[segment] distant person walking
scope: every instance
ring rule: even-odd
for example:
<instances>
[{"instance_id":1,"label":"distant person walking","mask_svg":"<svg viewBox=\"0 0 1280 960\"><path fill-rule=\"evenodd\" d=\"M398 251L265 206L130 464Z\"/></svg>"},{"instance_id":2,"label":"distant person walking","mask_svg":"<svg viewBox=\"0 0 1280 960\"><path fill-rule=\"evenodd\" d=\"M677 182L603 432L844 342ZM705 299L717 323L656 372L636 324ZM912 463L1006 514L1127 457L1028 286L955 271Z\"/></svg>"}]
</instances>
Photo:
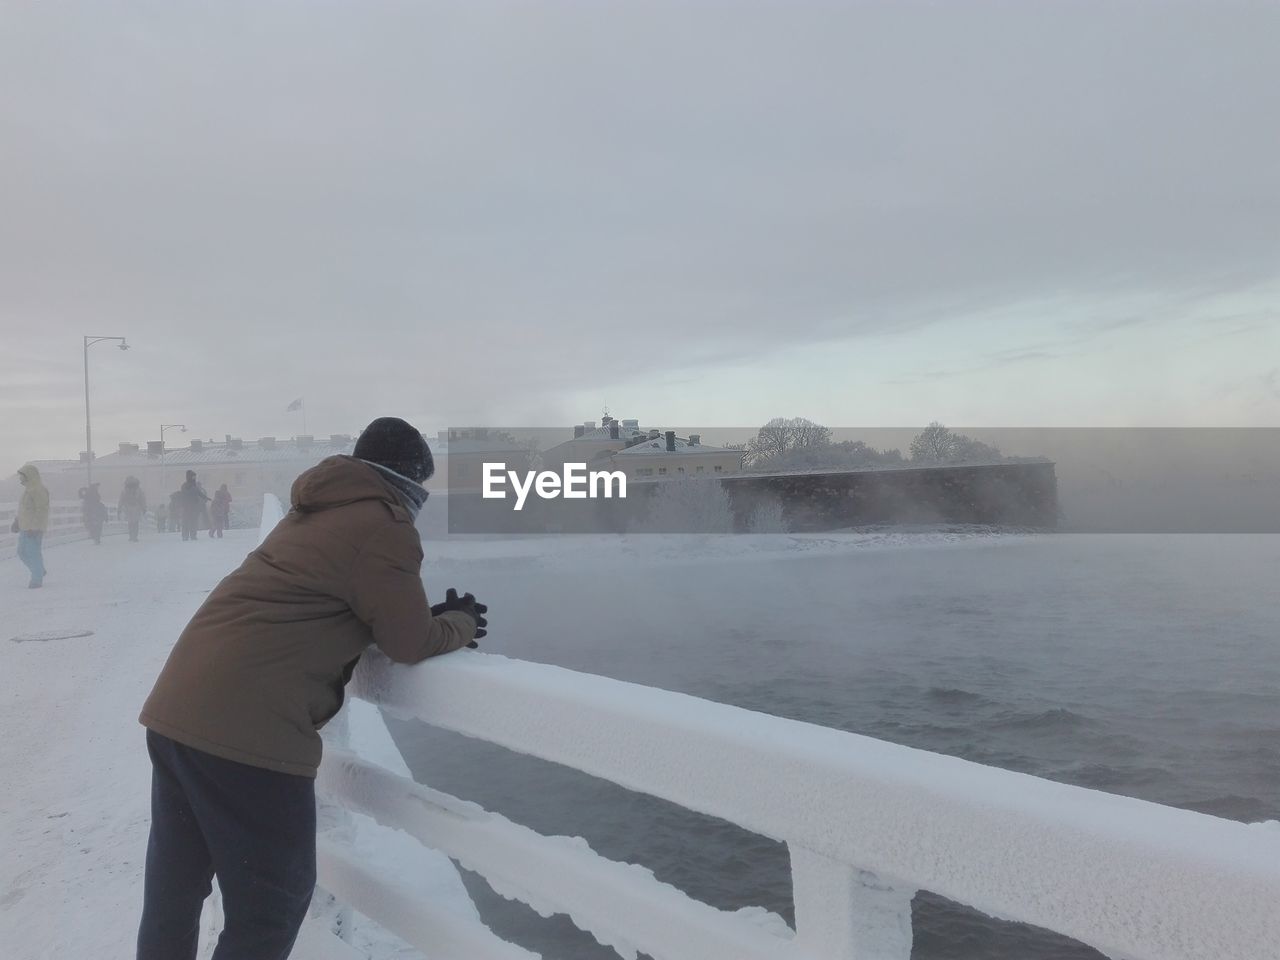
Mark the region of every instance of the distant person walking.
<instances>
[{"instance_id":1,"label":"distant person walking","mask_svg":"<svg viewBox=\"0 0 1280 960\"><path fill-rule=\"evenodd\" d=\"M33 464L26 464L18 470L18 477L24 488L18 511L11 528L19 537L17 550L19 559L26 565L31 575L29 588L41 588L46 573L42 553L43 537L48 528L50 497L42 482L38 469Z\"/></svg>"},{"instance_id":2,"label":"distant person walking","mask_svg":"<svg viewBox=\"0 0 1280 960\"><path fill-rule=\"evenodd\" d=\"M140 522L146 511L146 499L138 478L131 476L126 478L123 490L120 496L117 507L117 520L123 519L127 524L130 542L138 542Z\"/></svg>"},{"instance_id":3,"label":"distant person walking","mask_svg":"<svg viewBox=\"0 0 1280 960\"><path fill-rule=\"evenodd\" d=\"M104 525L108 518L107 508L101 497L99 489L99 483L95 482L79 490L79 494L82 501L82 520L90 537L96 544L100 544Z\"/></svg>"},{"instance_id":4,"label":"distant person walking","mask_svg":"<svg viewBox=\"0 0 1280 960\"><path fill-rule=\"evenodd\" d=\"M169 497L168 514L168 528L170 532L178 532L182 526L182 494L180 490L172 492Z\"/></svg>"},{"instance_id":5,"label":"distant person walking","mask_svg":"<svg viewBox=\"0 0 1280 960\"><path fill-rule=\"evenodd\" d=\"M210 510L211 516L210 537L222 538L224 530L229 526L230 508L232 498L226 483L223 483L214 494Z\"/></svg>"},{"instance_id":6,"label":"distant person walking","mask_svg":"<svg viewBox=\"0 0 1280 960\"><path fill-rule=\"evenodd\" d=\"M184 541L197 539L201 515L207 508L208 497L202 485L198 484L196 472L189 469L186 473L186 479L180 490L180 502L182 513L182 537Z\"/></svg>"},{"instance_id":7,"label":"distant person walking","mask_svg":"<svg viewBox=\"0 0 1280 960\"><path fill-rule=\"evenodd\" d=\"M163 501L156 506L154 513L158 533L162 533L166 532L166 524L168 516L168 512L166 504Z\"/></svg>"}]
</instances>

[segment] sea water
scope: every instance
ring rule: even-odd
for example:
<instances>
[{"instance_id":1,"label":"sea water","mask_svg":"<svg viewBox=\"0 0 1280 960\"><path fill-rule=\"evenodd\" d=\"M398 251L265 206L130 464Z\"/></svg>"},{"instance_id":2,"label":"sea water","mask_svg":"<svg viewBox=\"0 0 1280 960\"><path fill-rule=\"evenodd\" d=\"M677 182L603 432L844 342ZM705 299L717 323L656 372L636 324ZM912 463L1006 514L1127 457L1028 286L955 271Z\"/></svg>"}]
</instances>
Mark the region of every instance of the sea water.
<instances>
[{"instance_id":1,"label":"sea water","mask_svg":"<svg viewBox=\"0 0 1280 960\"><path fill-rule=\"evenodd\" d=\"M491 634L482 649L674 690L1052 779L1249 822L1280 817L1280 536L1031 536L945 531L924 534L793 538L678 538L438 546L426 572L433 594L450 585L473 590L490 605ZM396 723L392 728L418 780L482 804L541 832L585 837L603 856L644 865L691 895L724 909L759 904L794 920L786 847L733 826L564 768L416 724ZM1084 960L1101 956L1087 947L1034 928L998 922L924 892L913 902L914 957L936 960ZM547 920L494 894L470 874L466 880L487 922L501 935L556 958L613 957L561 916Z\"/></svg>"}]
</instances>

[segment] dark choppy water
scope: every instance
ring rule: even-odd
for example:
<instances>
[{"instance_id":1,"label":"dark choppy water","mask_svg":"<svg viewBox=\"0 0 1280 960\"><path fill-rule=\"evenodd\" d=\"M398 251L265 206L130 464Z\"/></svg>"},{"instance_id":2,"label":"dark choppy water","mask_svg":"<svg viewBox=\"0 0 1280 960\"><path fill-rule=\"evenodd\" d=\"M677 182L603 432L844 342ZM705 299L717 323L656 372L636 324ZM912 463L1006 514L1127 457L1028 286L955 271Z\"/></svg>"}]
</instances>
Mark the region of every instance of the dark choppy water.
<instances>
[{"instance_id":1,"label":"dark choppy water","mask_svg":"<svg viewBox=\"0 0 1280 960\"><path fill-rule=\"evenodd\" d=\"M434 593L452 582L480 593L493 606L488 650L675 690L1063 781L1246 821L1280 818L1280 613L1273 595L1280 578L1280 537L1064 536L855 546L806 540L787 550L667 541L595 544L543 558L503 556L497 544L465 550L451 543L427 574ZM691 895L725 909L761 904L793 921L786 847L727 824L562 768L413 723L393 727L417 779L495 810L545 833L583 836L607 858L644 864ZM925 960L1083 960L1098 953L1040 930L994 921L923 892L914 903L915 957ZM552 958L613 957L561 917L549 921L495 896L475 877L467 881L493 929Z\"/></svg>"}]
</instances>

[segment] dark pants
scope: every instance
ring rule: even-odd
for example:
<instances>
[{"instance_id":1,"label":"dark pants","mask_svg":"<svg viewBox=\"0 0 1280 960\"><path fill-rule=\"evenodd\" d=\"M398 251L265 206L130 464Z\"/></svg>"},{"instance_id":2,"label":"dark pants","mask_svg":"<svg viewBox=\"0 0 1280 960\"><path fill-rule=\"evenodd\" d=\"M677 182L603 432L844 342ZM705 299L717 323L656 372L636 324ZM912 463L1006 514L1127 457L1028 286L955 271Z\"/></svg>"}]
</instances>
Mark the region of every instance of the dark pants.
<instances>
[{"instance_id":1,"label":"dark pants","mask_svg":"<svg viewBox=\"0 0 1280 960\"><path fill-rule=\"evenodd\" d=\"M196 540L198 537L199 511L183 512L181 528L183 540Z\"/></svg>"},{"instance_id":2,"label":"dark pants","mask_svg":"<svg viewBox=\"0 0 1280 960\"><path fill-rule=\"evenodd\" d=\"M130 541L137 542L139 538L139 532L140 520L128 520L128 532Z\"/></svg>"},{"instance_id":3,"label":"dark pants","mask_svg":"<svg viewBox=\"0 0 1280 960\"><path fill-rule=\"evenodd\" d=\"M143 913L138 938L137 960L194 960L197 951L201 910L216 874L223 899L225 924L212 960L287 960L308 908L316 878L314 781L310 778L275 772L223 759L188 747L148 730L147 743L153 766L151 831L147 850Z\"/></svg>"}]
</instances>

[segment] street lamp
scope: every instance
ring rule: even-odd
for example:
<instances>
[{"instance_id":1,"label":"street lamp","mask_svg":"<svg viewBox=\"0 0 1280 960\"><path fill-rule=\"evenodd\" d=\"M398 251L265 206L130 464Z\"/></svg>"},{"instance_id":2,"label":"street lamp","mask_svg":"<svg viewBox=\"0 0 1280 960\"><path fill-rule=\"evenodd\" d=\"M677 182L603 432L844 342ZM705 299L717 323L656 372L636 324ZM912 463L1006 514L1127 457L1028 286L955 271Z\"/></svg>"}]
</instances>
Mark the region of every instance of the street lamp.
<instances>
[{"instance_id":1,"label":"street lamp","mask_svg":"<svg viewBox=\"0 0 1280 960\"><path fill-rule=\"evenodd\" d=\"M125 337L97 337L83 336L85 396L86 422L86 451L87 483L92 484L93 451L91 437L88 354L89 348L94 344L105 341L119 341L118 346L121 351L130 349Z\"/></svg>"},{"instance_id":2,"label":"street lamp","mask_svg":"<svg viewBox=\"0 0 1280 960\"><path fill-rule=\"evenodd\" d=\"M160 427L160 440L161 444L160 451L161 466L160 473L160 494L161 498L167 495L165 480L165 453L164 434L167 429L174 428L178 428L184 433L188 430L184 424L162 424Z\"/></svg>"}]
</instances>

